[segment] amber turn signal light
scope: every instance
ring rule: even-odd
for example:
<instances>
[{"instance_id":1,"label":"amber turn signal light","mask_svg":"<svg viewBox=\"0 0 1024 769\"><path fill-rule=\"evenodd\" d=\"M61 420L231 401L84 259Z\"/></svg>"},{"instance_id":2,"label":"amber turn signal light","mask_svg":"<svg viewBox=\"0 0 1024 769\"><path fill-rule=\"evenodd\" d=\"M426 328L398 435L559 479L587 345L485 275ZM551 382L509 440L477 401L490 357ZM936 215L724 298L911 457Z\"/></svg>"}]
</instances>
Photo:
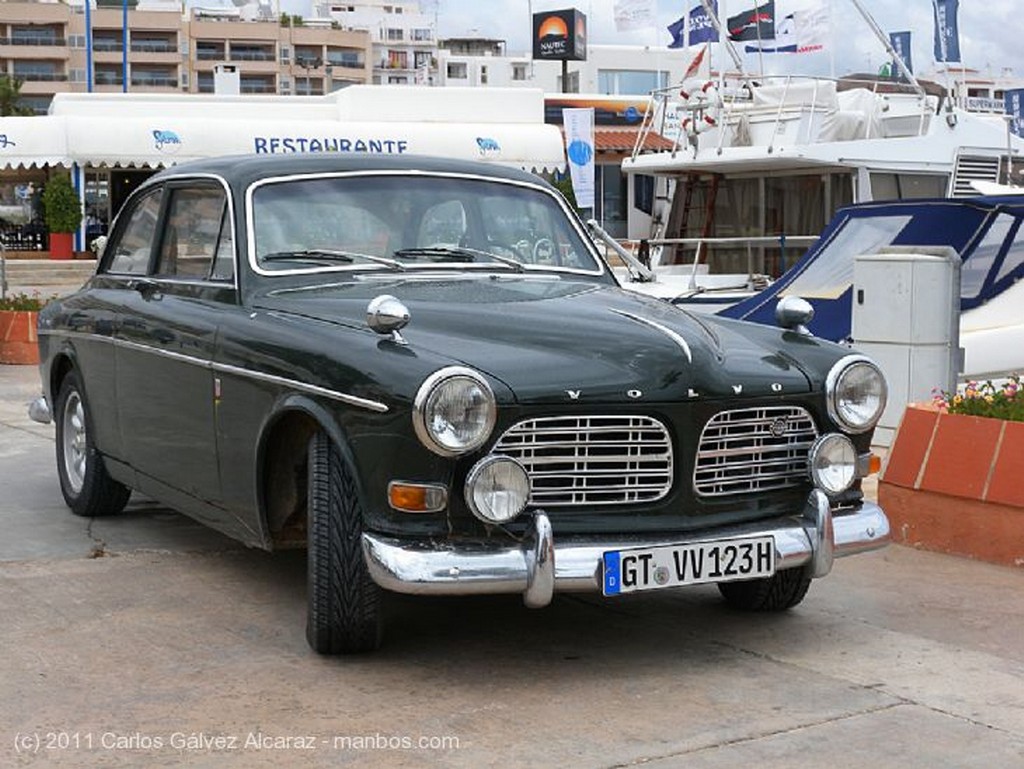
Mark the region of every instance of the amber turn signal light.
<instances>
[{"instance_id":1,"label":"amber turn signal light","mask_svg":"<svg viewBox=\"0 0 1024 769\"><path fill-rule=\"evenodd\" d=\"M870 475L878 474L881 470L882 460L880 456L873 453L869 456L868 473Z\"/></svg>"},{"instance_id":2,"label":"amber turn signal light","mask_svg":"<svg viewBox=\"0 0 1024 769\"><path fill-rule=\"evenodd\" d=\"M388 497L390 506L394 509L402 512L419 513L439 512L447 506L447 489L442 485L391 481L388 487Z\"/></svg>"}]
</instances>

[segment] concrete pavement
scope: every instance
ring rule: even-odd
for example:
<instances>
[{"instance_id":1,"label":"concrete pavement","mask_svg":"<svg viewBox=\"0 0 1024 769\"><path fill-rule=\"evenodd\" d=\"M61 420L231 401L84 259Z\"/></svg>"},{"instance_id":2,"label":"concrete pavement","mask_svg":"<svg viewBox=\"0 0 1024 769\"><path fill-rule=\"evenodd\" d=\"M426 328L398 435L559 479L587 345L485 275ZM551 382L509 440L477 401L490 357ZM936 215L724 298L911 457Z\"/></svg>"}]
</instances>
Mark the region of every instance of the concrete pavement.
<instances>
[{"instance_id":1,"label":"concrete pavement","mask_svg":"<svg viewBox=\"0 0 1024 769\"><path fill-rule=\"evenodd\" d=\"M325 660L308 651L303 635L305 575L303 553L267 554L245 550L151 502L134 500L128 514L90 524L67 513L55 481L52 429L28 421L23 406L37 393L34 368L0 366L0 649L0 766L53 767L263 766L472 767L737 767L997 769L1024 766L1024 572L898 547L837 562L832 574L814 584L805 603L787 615L751 616L726 610L711 586L609 601L593 596L560 596L548 610L528 611L517 597L426 599L396 597L388 603L389 633L385 648L375 656Z\"/></svg>"}]
</instances>

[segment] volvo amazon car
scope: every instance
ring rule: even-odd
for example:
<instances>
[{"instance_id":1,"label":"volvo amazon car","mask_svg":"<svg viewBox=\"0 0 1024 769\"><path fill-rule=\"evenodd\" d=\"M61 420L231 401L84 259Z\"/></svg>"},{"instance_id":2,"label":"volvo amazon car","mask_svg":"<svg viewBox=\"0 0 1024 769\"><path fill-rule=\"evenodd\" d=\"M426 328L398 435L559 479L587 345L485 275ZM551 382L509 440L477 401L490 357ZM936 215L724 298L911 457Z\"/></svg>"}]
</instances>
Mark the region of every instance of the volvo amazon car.
<instances>
[{"instance_id":1,"label":"volvo amazon car","mask_svg":"<svg viewBox=\"0 0 1024 769\"><path fill-rule=\"evenodd\" d=\"M93 278L77 293L47 306L39 317L44 395L30 408L34 418L56 423L56 466L62 493L73 513L86 516L117 514L135 489L249 545L267 549L308 548L308 642L321 654L372 650L381 643L381 603L389 592L430 595L520 593L529 607L545 607L559 591L592 591L620 601L626 594L715 582L726 602L746 610L784 610L802 601L812 580L828 574L834 558L880 547L890 538L887 517L860 490L861 479L874 470L869 440L886 398L884 379L872 361L807 333L808 307L791 297L779 309L781 329L691 314L665 303L622 290L579 219L553 187L526 172L428 158L294 156L216 159L178 166L154 176L133 193L118 216Z\"/></svg>"}]
</instances>

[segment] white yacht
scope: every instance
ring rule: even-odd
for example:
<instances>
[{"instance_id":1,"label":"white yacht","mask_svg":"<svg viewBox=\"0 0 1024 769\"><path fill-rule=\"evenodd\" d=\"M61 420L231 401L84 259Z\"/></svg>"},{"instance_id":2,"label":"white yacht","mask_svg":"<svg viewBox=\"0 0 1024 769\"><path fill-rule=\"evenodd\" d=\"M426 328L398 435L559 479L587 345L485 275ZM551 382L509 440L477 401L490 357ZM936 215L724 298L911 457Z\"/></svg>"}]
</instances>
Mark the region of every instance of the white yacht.
<instances>
[{"instance_id":1,"label":"white yacht","mask_svg":"<svg viewBox=\"0 0 1024 769\"><path fill-rule=\"evenodd\" d=\"M1024 142L1009 132L1008 121L999 112L973 110L946 96L946 89L938 84L860 75L836 79L791 76L721 80L704 85L695 97L693 83L655 93L645 131L665 132L675 121L681 125L670 151L636 154L622 163L625 172L654 178L655 204L646 219L635 211L633 234L647 241L654 282L630 280L630 287L713 312L758 289L758 283L780 276L795 263L841 207L860 202L978 195L975 183L1000 184L1019 177Z\"/></svg>"}]
</instances>

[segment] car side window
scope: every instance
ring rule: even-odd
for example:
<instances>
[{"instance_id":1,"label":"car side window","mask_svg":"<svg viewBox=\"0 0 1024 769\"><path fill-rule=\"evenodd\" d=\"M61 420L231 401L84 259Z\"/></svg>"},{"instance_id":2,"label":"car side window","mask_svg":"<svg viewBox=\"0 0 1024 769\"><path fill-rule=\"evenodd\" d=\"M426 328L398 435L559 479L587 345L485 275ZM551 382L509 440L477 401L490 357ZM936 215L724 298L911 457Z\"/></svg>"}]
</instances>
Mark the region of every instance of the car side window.
<instances>
[{"instance_id":1,"label":"car side window","mask_svg":"<svg viewBox=\"0 0 1024 769\"><path fill-rule=\"evenodd\" d=\"M121 231L119 239L113 244L112 255L107 272L139 275L147 273L156 234L163 190L155 190L141 198L130 212L127 223Z\"/></svg>"},{"instance_id":2,"label":"car side window","mask_svg":"<svg viewBox=\"0 0 1024 769\"><path fill-rule=\"evenodd\" d=\"M218 281L233 281L235 274L234 245L228 207L224 206L222 213L219 238L212 271L211 278Z\"/></svg>"},{"instance_id":3,"label":"car side window","mask_svg":"<svg viewBox=\"0 0 1024 769\"><path fill-rule=\"evenodd\" d=\"M222 189L209 187L172 189L169 194L164 230L157 267L157 276L191 279L207 279L211 274L211 268L219 249L225 203L225 196Z\"/></svg>"}]
</instances>

